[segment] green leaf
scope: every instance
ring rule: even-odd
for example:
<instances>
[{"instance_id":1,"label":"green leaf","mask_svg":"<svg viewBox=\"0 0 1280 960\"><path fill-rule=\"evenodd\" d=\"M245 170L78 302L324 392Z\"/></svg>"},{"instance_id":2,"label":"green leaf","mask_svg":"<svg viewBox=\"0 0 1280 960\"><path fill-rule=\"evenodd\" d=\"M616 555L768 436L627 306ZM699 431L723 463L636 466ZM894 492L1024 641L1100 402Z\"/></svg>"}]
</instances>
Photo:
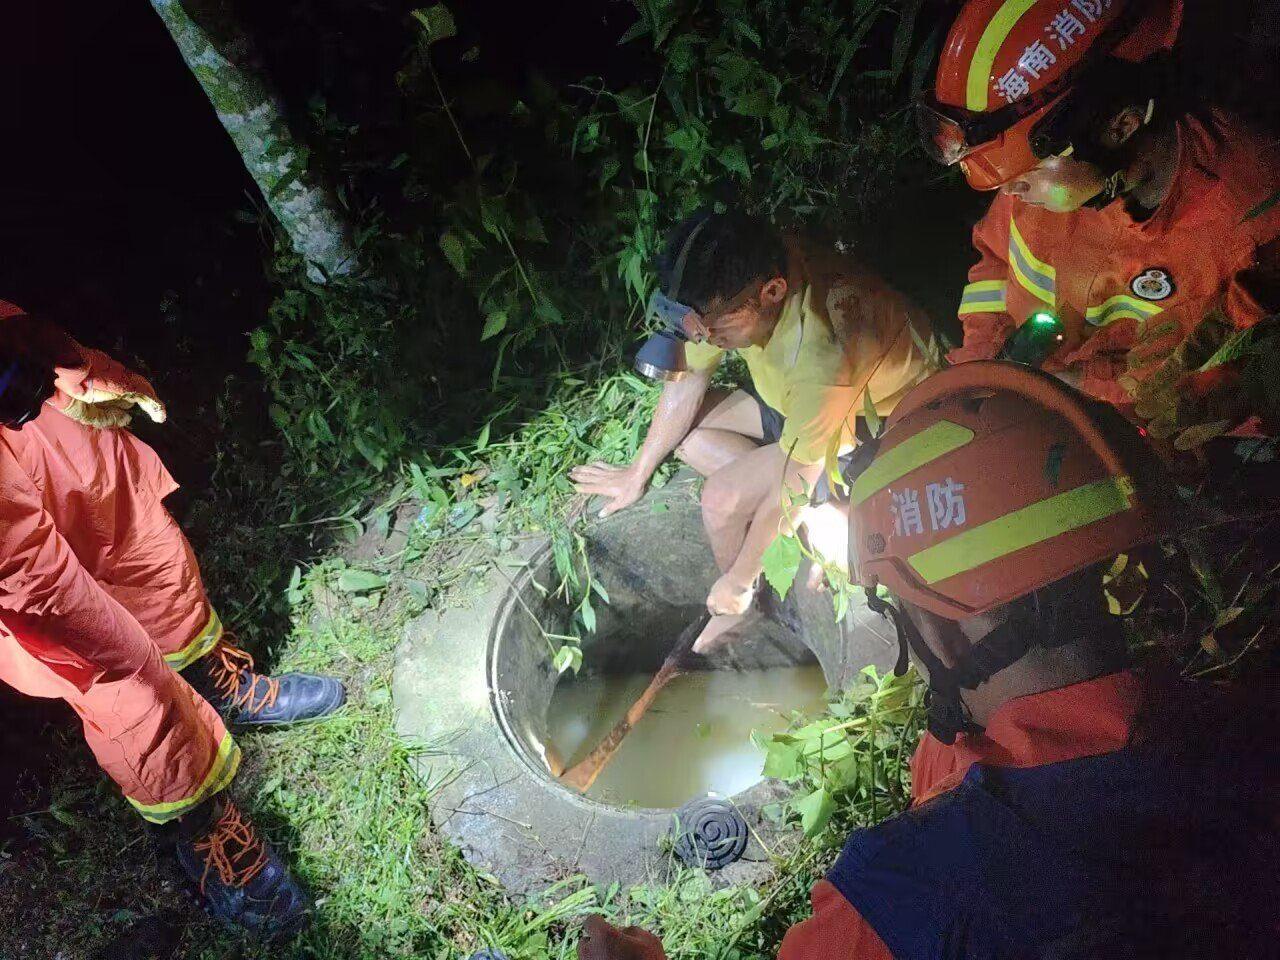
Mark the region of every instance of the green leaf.
<instances>
[{"instance_id":1,"label":"green leaf","mask_svg":"<svg viewBox=\"0 0 1280 960\"><path fill-rule=\"evenodd\" d=\"M598 185L601 188L605 187L619 172L621 168L620 162L614 157L609 157L603 164L599 178Z\"/></svg>"},{"instance_id":2,"label":"green leaf","mask_svg":"<svg viewBox=\"0 0 1280 960\"><path fill-rule=\"evenodd\" d=\"M446 232L438 239L439 246L446 259L459 275L466 276L468 269L468 259L466 249L461 239L455 234L451 232Z\"/></svg>"},{"instance_id":3,"label":"green leaf","mask_svg":"<svg viewBox=\"0 0 1280 960\"><path fill-rule=\"evenodd\" d=\"M386 468L387 462L385 454L370 443L366 437L359 433L354 433L351 437L353 445L375 470L381 471Z\"/></svg>"},{"instance_id":4,"label":"green leaf","mask_svg":"<svg viewBox=\"0 0 1280 960\"><path fill-rule=\"evenodd\" d=\"M501 332L506 327L508 320L508 316L507 312L503 310L499 310L487 315L481 336L481 341L489 339Z\"/></svg>"},{"instance_id":5,"label":"green leaf","mask_svg":"<svg viewBox=\"0 0 1280 960\"><path fill-rule=\"evenodd\" d=\"M387 577L371 571L352 568L343 571L339 577L337 585L342 592L360 594L383 589L387 584Z\"/></svg>"},{"instance_id":6,"label":"green leaf","mask_svg":"<svg viewBox=\"0 0 1280 960\"><path fill-rule=\"evenodd\" d=\"M557 650L553 659L553 664L560 675L571 669L576 673L581 667L583 660L582 649L575 644L566 643Z\"/></svg>"},{"instance_id":7,"label":"green leaf","mask_svg":"<svg viewBox=\"0 0 1280 960\"><path fill-rule=\"evenodd\" d=\"M424 31L428 45L457 35L457 30L454 18L448 7L443 4L437 4L429 8L412 10L411 14L421 25Z\"/></svg>"},{"instance_id":8,"label":"green leaf","mask_svg":"<svg viewBox=\"0 0 1280 960\"><path fill-rule=\"evenodd\" d=\"M746 178L751 178L751 168L744 150L739 144L729 144L720 154L718 160L731 172L737 173Z\"/></svg>"},{"instance_id":9,"label":"green leaf","mask_svg":"<svg viewBox=\"0 0 1280 960\"><path fill-rule=\"evenodd\" d=\"M430 585L422 580L414 579L405 579L404 584L409 595L416 601L424 606L429 604L435 592Z\"/></svg>"},{"instance_id":10,"label":"green leaf","mask_svg":"<svg viewBox=\"0 0 1280 960\"><path fill-rule=\"evenodd\" d=\"M812 838L820 834L829 822L835 810L835 803L830 793L823 787L794 802L795 809L801 816L802 829L806 837Z\"/></svg>"},{"instance_id":11,"label":"green leaf","mask_svg":"<svg viewBox=\"0 0 1280 960\"><path fill-rule=\"evenodd\" d=\"M595 633L597 620L595 611L590 601L590 596L588 593L583 599L579 607L579 612L584 626L589 633Z\"/></svg>"},{"instance_id":12,"label":"green leaf","mask_svg":"<svg viewBox=\"0 0 1280 960\"><path fill-rule=\"evenodd\" d=\"M900 22L894 34L891 58L891 70L892 78L895 83L901 78L913 41L916 22L923 5L923 0L906 0L902 9Z\"/></svg>"},{"instance_id":13,"label":"green leaf","mask_svg":"<svg viewBox=\"0 0 1280 960\"><path fill-rule=\"evenodd\" d=\"M1237 360L1246 354L1253 341L1254 328L1250 327L1232 334L1201 366L1197 368L1197 372L1204 372Z\"/></svg>"},{"instance_id":14,"label":"green leaf","mask_svg":"<svg viewBox=\"0 0 1280 960\"><path fill-rule=\"evenodd\" d=\"M763 572L770 585L784 600L798 573L802 553L799 540L793 536L783 536L779 535L766 550L763 557Z\"/></svg>"},{"instance_id":15,"label":"green leaf","mask_svg":"<svg viewBox=\"0 0 1280 960\"><path fill-rule=\"evenodd\" d=\"M872 438L880 436L882 425L882 420L876 408L869 388L864 392L863 403L863 415Z\"/></svg>"},{"instance_id":16,"label":"green leaf","mask_svg":"<svg viewBox=\"0 0 1280 960\"><path fill-rule=\"evenodd\" d=\"M644 36L650 32L650 25L646 19L642 18L629 28L618 41L618 45L624 45Z\"/></svg>"},{"instance_id":17,"label":"green leaf","mask_svg":"<svg viewBox=\"0 0 1280 960\"><path fill-rule=\"evenodd\" d=\"M798 778L803 772L800 746L775 739L767 745L765 761L762 772L762 776L783 780L792 780Z\"/></svg>"},{"instance_id":18,"label":"green leaf","mask_svg":"<svg viewBox=\"0 0 1280 960\"><path fill-rule=\"evenodd\" d=\"M480 432L477 438L475 448L477 452L482 452L487 449L489 443L491 428L491 423L486 423Z\"/></svg>"}]
</instances>

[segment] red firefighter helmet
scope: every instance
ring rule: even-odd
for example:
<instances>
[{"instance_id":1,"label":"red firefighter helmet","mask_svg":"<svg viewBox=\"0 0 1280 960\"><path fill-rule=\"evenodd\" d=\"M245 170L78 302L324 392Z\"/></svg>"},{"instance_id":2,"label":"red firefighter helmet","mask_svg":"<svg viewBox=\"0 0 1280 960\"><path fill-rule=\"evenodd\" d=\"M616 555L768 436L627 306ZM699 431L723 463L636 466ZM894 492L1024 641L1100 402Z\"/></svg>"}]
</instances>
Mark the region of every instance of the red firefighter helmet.
<instances>
[{"instance_id":1,"label":"red firefighter helmet","mask_svg":"<svg viewBox=\"0 0 1280 960\"><path fill-rule=\"evenodd\" d=\"M941 52L935 90L920 99L917 114L925 147L936 160L949 166L959 162L971 186L980 190L995 189L1035 167L1041 159L1032 148L1032 130L1093 62L1108 55L1138 63L1172 47L1181 21L1182 0L966 0Z\"/></svg>"},{"instance_id":2,"label":"red firefighter helmet","mask_svg":"<svg viewBox=\"0 0 1280 960\"><path fill-rule=\"evenodd\" d=\"M1161 465L1137 430L1109 405L1086 397L1047 374L1016 363L986 361L961 364L940 372L913 389L897 406L870 462L853 481L850 493L850 558L853 581L871 591L882 585L898 597L951 620L961 620L1001 607L1088 566L1116 556L1165 532L1170 484Z\"/></svg>"}]
</instances>

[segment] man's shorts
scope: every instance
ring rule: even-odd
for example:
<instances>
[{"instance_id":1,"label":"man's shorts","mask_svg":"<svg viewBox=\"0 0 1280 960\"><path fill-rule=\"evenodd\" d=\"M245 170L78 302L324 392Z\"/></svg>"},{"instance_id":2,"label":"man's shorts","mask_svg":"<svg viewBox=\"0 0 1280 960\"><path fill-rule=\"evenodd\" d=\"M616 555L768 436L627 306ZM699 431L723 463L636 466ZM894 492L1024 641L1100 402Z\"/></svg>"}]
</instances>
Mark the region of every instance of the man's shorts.
<instances>
[{"instance_id":1,"label":"man's shorts","mask_svg":"<svg viewBox=\"0 0 1280 960\"><path fill-rule=\"evenodd\" d=\"M761 398L753 383L749 381L741 389L755 400L760 411L762 430L762 446L780 442L785 422L785 417L781 412L770 406Z\"/></svg>"}]
</instances>

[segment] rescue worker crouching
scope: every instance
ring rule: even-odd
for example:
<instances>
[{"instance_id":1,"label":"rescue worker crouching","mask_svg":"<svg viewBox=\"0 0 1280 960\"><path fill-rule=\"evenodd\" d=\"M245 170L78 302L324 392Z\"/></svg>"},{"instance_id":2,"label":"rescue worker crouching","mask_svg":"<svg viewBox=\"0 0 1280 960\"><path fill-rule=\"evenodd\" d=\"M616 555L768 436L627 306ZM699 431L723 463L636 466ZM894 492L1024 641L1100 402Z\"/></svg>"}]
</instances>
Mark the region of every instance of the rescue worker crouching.
<instances>
[{"instance_id":1,"label":"rescue worker crouching","mask_svg":"<svg viewBox=\"0 0 1280 960\"><path fill-rule=\"evenodd\" d=\"M571 475L579 492L605 497L603 517L638 501L656 469L673 452L706 479L701 497L704 525L721 573L706 602L713 617L694 649L703 654L735 639L757 595L764 552L780 531L787 494L812 492L830 456L849 452L856 444L857 420L868 392L880 413L887 414L905 391L927 374L930 366L917 344L931 338L930 324L919 309L856 261L783 236L765 222L737 213L698 214L681 223L670 233L658 265L660 289L654 300L684 341L684 367L666 383L639 456L625 467L596 463L575 468ZM751 375L751 386L736 391L712 387L712 376L727 351L741 354ZM833 523L839 547L818 547L827 556L842 557L844 523L841 516Z\"/></svg>"},{"instance_id":2,"label":"rescue worker crouching","mask_svg":"<svg viewBox=\"0 0 1280 960\"><path fill-rule=\"evenodd\" d=\"M936 87L918 105L925 148L944 164L959 164L972 188L1000 191L973 234L980 261L973 267L958 310L964 327L964 344L949 356L953 362L994 358L1011 330L1042 310L1052 311L1062 321L1066 338L1044 367L1095 396L1133 410L1160 436L1220 416L1235 426L1245 417L1224 398L1206 400L1207 379L1195 371L1226 337L1280 310L1280 149L1280 145L1226 112L1200 105L1180 83L1174 46L1183 12L1180 0L967 0L951 29L937 69ZM1215 385L1233 378L1221 368L1211 378Z\"/></svg>"},{"instance_id":3,"label":"rescue worker crouching","mask_svg":"<svg viewBox=\"0 0 1280 960\"><path fill-rule=\"evenodd\" d=\"M64 699L81 718L86 740L100 765L146 821L174 825L177 857L217 918L260 932L289 932L305 922L310 899L255 829L223 794L237 770L241 752L226 727L270 726L323 717L342 705L345 690L335 679L299 674L270 677L255 672L250 656L233 645L208 600L193 551L161 500L177 487L152 450L123 428L135 405L160 422L166 413L149 384L100 352L82 347L55 327L0 301L0 679L25 695Z\"/></svg>"},{"instance_id":4,"label":"rescue worker crouching","mask_svg":"<svg viewBox=\"0 0 1280 960\"><path fill-rule=\"evenodd\" d=\"M912 809L851 836L834 867L812 890L813 917L791 928L780 947L782 960L910 960L936 958L1262 956L1273 954L1280 845L1274 818L1274 732L1261 732L1262 755L1214 748L1181 708L1166 709L1150 675L1130 668L1121 621L1107 612L1100 580L1111 559L1171 530L1168 477L1137 432L1111 406L1086 397L1049 375L1009 363L977 362L950 367L903 398L880 440L863 448L851 491L851 567L873 606L891 619L930 687L929 729L912 760ZM618 930L593 917L578 950L582 960L659 960L665 955L657 938L639 929ZM932 496L951 503L947 521L921 506Z\"/></svg>"}]
</instances>

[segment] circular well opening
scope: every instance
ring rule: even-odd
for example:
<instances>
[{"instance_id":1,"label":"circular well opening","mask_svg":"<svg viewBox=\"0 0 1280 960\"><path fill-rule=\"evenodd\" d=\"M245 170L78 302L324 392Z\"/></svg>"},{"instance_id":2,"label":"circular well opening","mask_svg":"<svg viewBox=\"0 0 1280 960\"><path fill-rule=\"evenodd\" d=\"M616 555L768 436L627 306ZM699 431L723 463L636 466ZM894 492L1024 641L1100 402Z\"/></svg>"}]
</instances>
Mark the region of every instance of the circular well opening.
<instances>
[{"instance_id":1,"label":"circular well opening","mask_svg":"<svg viewBox=\"0 0 1280 960\"><path fill-rule=\"evenodd\" d=\"M494 711L510 746L531 770L552 783L551 762L572 766L600 741L648 685L684 628L699 616L718 573L704 537L695 501L671 500L669 510L632 510L592 529L586 549L592 576L605 586L611 603L596 603L597 630L583 640L584 663L579 675L557 676L543 632L565 633L573 610L543 588L557 581L549 552L538 557L516 584L491 638L489 669ZM788 711L820 709L828 680L814 651L836 648L839 632L825 600L825 616L806 616L797 632L770 618L759 617L735 645L670 683L628 737L582 801L641 809L669 809L709 792L733 796L760 782L763 753L750 741L752 729L767 734L784 728ZM580 796L563 785L566 795Z\"/></svg>"}]
</instances>

